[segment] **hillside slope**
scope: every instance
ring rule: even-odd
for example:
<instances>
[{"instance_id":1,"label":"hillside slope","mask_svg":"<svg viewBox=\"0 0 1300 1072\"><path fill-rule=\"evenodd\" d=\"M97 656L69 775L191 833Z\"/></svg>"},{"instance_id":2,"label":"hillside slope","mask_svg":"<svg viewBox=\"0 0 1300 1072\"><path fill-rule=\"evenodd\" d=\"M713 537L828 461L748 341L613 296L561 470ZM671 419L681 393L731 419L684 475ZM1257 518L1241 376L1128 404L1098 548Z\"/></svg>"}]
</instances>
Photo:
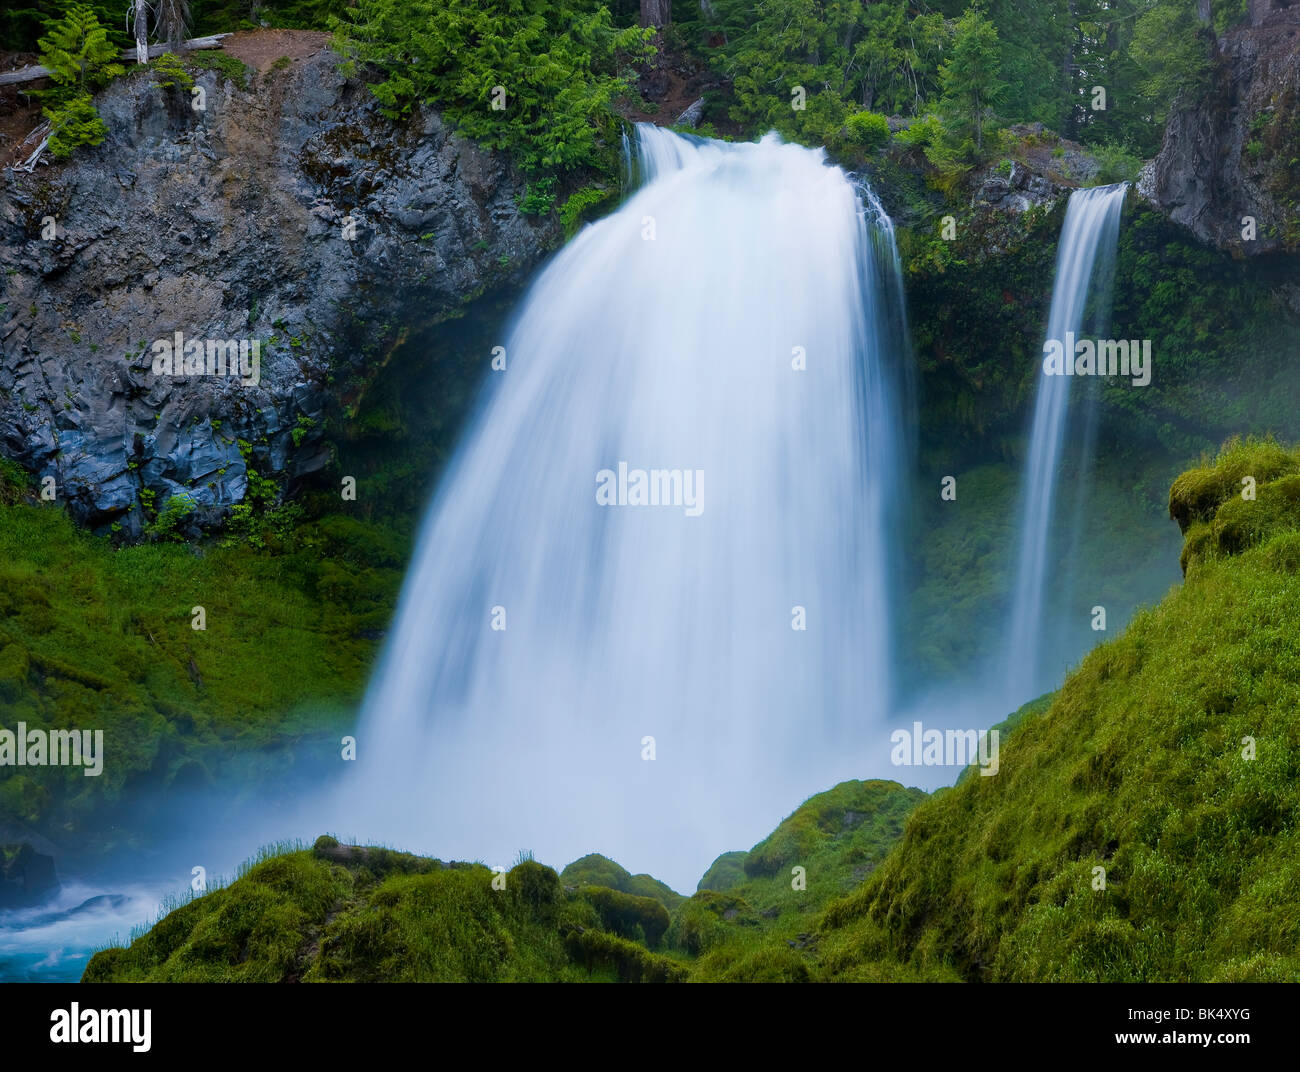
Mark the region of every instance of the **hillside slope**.
<instances>
[{"instance_id":1,"label":"hillside slope","mask_svg":"<svg viewBox=\"0 0 1300 1072\"><path fill-rule=\"evenodd\" d=\"M1229 442L1216 458L1174 483L1170 510L1189 533L1186 582L1158 606L1140 613L1123 635L1086 656L1043 714L1026 718L1003 748L999 776L967 779L916 809L895 852L858 892L828 908L820 928L819 968L831 979L875 978L895 965L925 975L990 980L1300 980L1300 555L1300 456L1269 443ZM1256 499L1242 498L1246 475L1256 479Z\"/></svg>"}]
</instances>

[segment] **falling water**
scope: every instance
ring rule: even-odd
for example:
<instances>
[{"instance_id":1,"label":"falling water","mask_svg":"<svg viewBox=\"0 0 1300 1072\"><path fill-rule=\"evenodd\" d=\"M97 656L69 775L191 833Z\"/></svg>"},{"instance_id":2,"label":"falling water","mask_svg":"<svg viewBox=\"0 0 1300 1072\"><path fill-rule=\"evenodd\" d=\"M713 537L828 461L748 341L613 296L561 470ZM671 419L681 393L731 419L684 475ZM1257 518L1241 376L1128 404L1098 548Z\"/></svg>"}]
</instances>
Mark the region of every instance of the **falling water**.
<instances>
[{"instance_id":1,"label":"falling water","mask_svg":"<svg viewBox=\"0 0 1300 1072\"><path fill-rule=\"evenodd\" d=\"M1054 572L1049 562L1057 488L1066 433L1072 376L1050 375L1040 372L1030 440L1029 461L1024 475L1018 565L1009 636L1008 703L1020 704L1050 684L1052 676L1044 673L1043 635L1049 633L1045 600L1048 577ZM1047 338L1065 343L1066 333L1081 333L1091 291L1100 283L1109 286L1109 267L1113 262L1127 184L1121 184L1075 191L1070 197L1059 243ZM1067 349L1067 361L1074 357Z\"/></svg>"},{"instance_id":2,"label":"falling water","mask_svg":"<svg viewBox=\"0 0 1300 1072\"><path fill-rule=\"evenodd\" d=\"M726 144L641 125L634 160L642 184L617 212L581 232L536 280L503 343L505 370L495 371L428 512L392 632L357 732L358 762L336 816L337 829L440 855L506 864L521 847L554 864L597 850L688 887L722 847L751 845L794 801L862 771L860 756L877 745L891 691L890 536L903 449L900 333L893 323L901 293L888 217L821 153L767 137L757 144ZM655 485L666 505L634 505L636 470L667 472Z\"/></svg>"}]
</instances>

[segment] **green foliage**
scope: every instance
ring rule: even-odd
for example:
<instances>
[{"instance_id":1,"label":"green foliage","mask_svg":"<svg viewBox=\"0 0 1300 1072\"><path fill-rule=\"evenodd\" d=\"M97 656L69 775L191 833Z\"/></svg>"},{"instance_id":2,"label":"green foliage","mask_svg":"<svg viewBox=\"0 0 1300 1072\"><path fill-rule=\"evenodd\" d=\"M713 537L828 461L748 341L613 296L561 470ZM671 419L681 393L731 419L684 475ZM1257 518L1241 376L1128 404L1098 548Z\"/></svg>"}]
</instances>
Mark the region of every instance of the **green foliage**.
<instances>
[{"instance_id":1,"label":"green foliage","mask_svg":"<svg viewBox=\"0 0 1300 1072\"><path fill-rule=\"evenodd\" d=\"M8 458L0 457L0 506L12 506L19 502L30 490L30 479L26 471Z\"/></svg>"},{"instance_id":2,"label":"green foliage","mask_svg":"<svg viewBox=\"0 0 1300 1072\"><path fill-rule=\"evenodd\" d=\"M595 206L602 204L612 196L612 191L605 187L590 185L580 189L568 197L559 212L559 216L566 233L570 235L576 231L579 225Z\"/></svg>"},{"instance_id":3,"label":"green foliage","mask_svg":"<svg viewBox=\"0 0 1300 1072\"><path fill-rule=\"evenodd\" d=\"M155 520L145 525L144 530L146 535L156 540L169 540L181 541L185 539L185 533L178 528L195 510L196 504L193 498L185 493L178 493L170 496Z\"/></svg>"},{"instance_id":4,"label":"green foliage","mask_svg":"<svg viewBox=\"0 0 1300 1072\"><path fill-rule=\"evenodd\" d=\"M1108 185L1122 181L1135 182L1143 162L1138 156L1117 145L1111 144L1103 144L1093 148L1092 152L1100 167L1094 179L1095 185Z\"/></svg>"},{"instance_id":5,"label":"green foliage","mask_svg":"<svg viewBox=\"0 0 1300 1072\"><path fill-rule=\"evenodd\" d=\"M630 84L619 63L647 56L652 30L615 28L608 9L590 0L487 0L477 5L447 5L435 0L360 0L330 23L336 28L335 44L346 61L345 70L376 69L380 77L370 88L391 118L406 116L417 103L434 103L462 134L495 148L516 153L526 173L561 173L585 167L614 165L615 120L609 106Z\"/></svg>"},{"instance_id":6,"label":"green foliage","mask_svg":"<svg viewBox=\"0 0 1300 1072\"><path fill-rule=\"evenodd\" d=\"M305 415L298 415L296 422L291 434L292 441L295 447L300 447L306 438L317 425L316 420Z\"/></svg>"},{"instance_id":7,"label":"green foliage","mask_svg":"<svg viewBox=\"0 0 1300 1072\"><path fill-rule=\"evenodd\" d=\"M852 113L845 122L845 138L847 142L868 152L873 152L885 146L890 141L890 131L887 117L866 110Z\"/></svg>"},{"instance_id":8,"label":"green foliage","mask_svg":"<svg viewBox=\"0 0 1300 1072\"><path fill-rule=\"evenodd\" d=\"M88 7L107 32L109 41L119 50L130 45L129 35L125 32L123 16L126 7L109 0L19 0L0 13L0 49L24 52L33 52L39 49L39 39L55 21L67 15L70 9L77 7Z\"/></svg>"},{"instance_id":9,"label":"green foliage","mask_svg":"<svg viewBox=\"0 0 1300 1072\"><path fill-rule=\"evenodd\" d=\"M836 0L718 0L704 17L704 32L709 36L725 35L726 45L713 52L715 65L733 81L729 116L750 134L774 129L787 138L808 143L830 143L857 109L914 114L936 85L938 62L949 34L940 13L912 13L902 0L865 4ZM806 106L800 111L792 94L796 87L804 89Z\"/></svg>"},{"instance_id":10,"label":"green foliage","mask_svg":"<svg viewBox=\"0 0 1300 1072\"><path fill-rule=\"evenodd\" d=\"M63 17L49 23L46 35L38 41L40 63L51 71L50 77L56 88L55 100L78 98L103 85L124 72L124 68L118 61L118 50L108 39L107 32L90 7L79 4L70 8Z\"/></svg>"},{"instance_id":11,"label":"green foliage","mask_svg":"<svg viewBox=\"0 0 1300 1072\"><path fill-rule=\"evenodd\" d=\"M975 152L982 152L984 130L994 105L1006 87L1001 78L1001 60L997 27L973 4L956 23L950 56L942 63L939 72L942 94L940 105L952 118L958 138L968 131L973 138Z\"/></svg>"},{"instance_id":12,"label":"green foliage","mask_svg":"<svg viewBox=\"0 0 1300 1072\"><path fill-rule=\"evenodd\" d=\"M519 202L520 211L529 215L544 215L550 212L554 207L556 195L555 191L556 181L554 176L536 178L528 182L523 196Z\"/></svg>"},{"instance_id":13,"label":"green foliage","mask_svg":"<svg viewBox=\"0 0 1300 1072\"><path fill-rule=\"evenodd\" d=\"M43 94L52 102L41 110L50 123L49 150L56 159L66 159L77 147L99 145L107 134L107 129L91 99L91 90L105 85L125 70L117 61L118 49L108 38L106 29L101 25L91 7L78 3L67 9L62 17L48 21L46 35L39 39L40 63L51 70L52 89Z\"/></svg>"},{"instance_id":14,"label":"green foliage","mask_svg":"<svg viewBox=\"0 0 1300 1072\"><path fill-rule=\"evenodd\" d=\"M194 84L192 76L185 70L179 57L169 51L149 62L149 66L155 75L154 85L163 89L174 89L186 93Z\"/></svg>"},{"instance_id":15,"label":"green foliage","mask_svg":"<svg viewBox=\"0 0 1300 1072\"><path fill-rule=\"evenodd\" d=\"M56 159L66 159L78 146L98 146L107 134L107 129L88 94L80 94L68 98L54 107L43 107L42 112L50 122L49 150Z\"/></svg>"},{"instance_id":16,"label":"green foliage","mask_svg":"<svg viewBox=\"0 0 1300 1072\"><path fill-rule=\"evenodd\" d=\"M114 550L111 541L82 532L56 507L19 504L0 509L0 707L35 727L95 724L113 743L113 761L99 778L76 777L61 767L30 768L24 778L5 777L0 797L0 825L17 820L70 840L90 837L107 850L117 844L113 810L148 784L165 787L185 771L248 778L250 762L268 770L335 753L337 733L359 700L375 656L378 636L392 615L405 562L405 542L373 524L343 516L298 524L293 541L277 554L245 547L196 549L169 539ZM207 632L191 630L191 609L198 603L207 610Z\"/></svg>"},{"instance_id":17,"label":"green foliage","mask_svg":"<svg viewBox=\"0 0 1300 1072\"><path fill-rule=\"evenodd\" d=\"M340 15L349 5L348 0L190 0L190 7L195 35L199 36L261 25L278 28L324 30L329 28L330 17Z\"/></svg>"},{"instance_id":18,"label":"green foliage","mask_svg":"<svg viewBox=\"0 0 1300 1072\"><path fill-rule=\"evenodd\" d=\"M898 142L906 148L915 149L924 149L937 143L943 134L942 120L935 114L931 113L916 119L896 135Z\"/></svg>"},{"instance_id":19,"label":"green foliage","mask_svg":"<svg viewBox=\"0 0 1300 1072\"><path fill-rule=\"evenodd\" d=\"M1145 97L1162 103L1157 117L1163 120L1163 112L1181 94L1197 91L1202 87L1210 67L1209 34L1198 26L1193 5L1174 0L1159 0L1136 19L1130 51L1133 61L1144 73L1138 85Z\"/></svg>"},{"instance_id":20,"label":"green foliage","mask_svg":"<svg viewBox=\"0 0 1300 1072\"><path fill-rule=\"evenodd\" d=\"M221 50L204 50L189 54L185 60L193 68L214 70L237 85L242 90L248 90L252 69L235 57Z\"/></svg>"}]
</instances>

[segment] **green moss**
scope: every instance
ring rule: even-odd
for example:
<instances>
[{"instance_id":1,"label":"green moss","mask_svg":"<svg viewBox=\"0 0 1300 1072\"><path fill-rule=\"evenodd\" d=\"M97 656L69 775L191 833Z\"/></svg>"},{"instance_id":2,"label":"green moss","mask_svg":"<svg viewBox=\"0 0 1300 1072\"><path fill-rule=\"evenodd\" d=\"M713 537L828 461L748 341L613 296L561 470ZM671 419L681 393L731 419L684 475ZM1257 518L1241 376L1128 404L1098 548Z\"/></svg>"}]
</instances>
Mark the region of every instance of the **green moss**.
<instances>
[{"instance_id":1,"label":"green moss","mask_svg":"<svg viewBox=\"0 0 1300 1072\"><path fill-rule=\"evenodd\" d=\"M721 854L716 858L707 870L697 886L697 890L710 890L722 892L731 889L745 881L744 863L748 853L743 851L734 851Z\"/></svg>"},{"instance_id":2,"label":"green moss","mask_svg":"<svg viewBox=\"0 0 1300 1072\"><path fill-rule=\"evenodd\" d=\"M632 875L615 862L599 854L590 854L569 864L560 873L561 882L568 887L592 886L603 887L640 897L652 898L671 911L685 899L665 884L647 874Z\"/></svg>"},{"instance_id":3,"label":"green moss","mask_svg":"<svg viewBox=\"0 0 1300 1072\"><path fill-rule=\"evenodd\" d=\"M668 911L659 901L649 897L637 896L602 886L583 886L580 895L595 908L604 929L625 938L644 943L652 948L658 945L670 923Z\"/></svg>"},{"instance_id":4,"label":"green moss","mask_svg":"<svg viewBox=\"0 0 1300 1072\"><path fill-rule=\"evenodd\" d=\"M342 845L333 837L321 836L311 850L267 851L232 883L175 906L127 948L101 950L89 962L83 980L94 981L582 981L590 978L669 982L684 977L687 968L628 939L600 929L599 913L588 898L566 894L553 869L526 859L501 878L481 865L444 863L376 847ZM617 899L619 912L634 902L642 917L655 914L667 926L667 914L659 903L603 890Z\"/></svg>"},{"instance_id":5,"label":"green moss","mask_svg":"<svg viewBox=\"0 0 1300 1072\"><path fill-rule=\"evenodd\" d=\"M1174 481L1169 493L1169 514L1178 524L1185 535L1195 522L1213 521L1221 505L1242 494L1244 478L1252 478L1257 486L1300 470L1300 463L1272 438L1265 438L1229 439L1212 459L1206 459L1200 467L1185 472Z\"/></svg>"},{"instance_id":6,"label":"green moss","mask_svg":"<svg viewBox=\"0 0 1300 1072\"><path fill-rule=\"evenodd\" d=\"M234 83L241 90L247 90L253 70L234 56L222 50L202 50L187 54L186 61L191 68L214 70Z\"/></svg>"},{"instance_id":7,"label":"green moss","mask_svg":"<svg viewBox=\"0 0 1300 1072\"><path fill-rule=\"evenodd\" d=\"M1297 824L1300 819L1300 721L1300 635L1294 615L1300 580L1290 567L1300 520L1288 504L1261 532L1204 561L1162 605L1141 613L1123 635L1089 654L1043 711L1026 715L1003 749L998 777L967 779L915 810L897 849L864 886L827 909L818 934L822 962L831 978L858 978L861 965L898 963L906 972L991 980L1128 980L1295 979ZM1260 502L1292 503L1293 475L1260 486ZM1226 451L1225 470L1236 473L1233 447ZM1105 889L1094 887L1098 868L1105 868ZM1276 472L1290 467L1270 450Z\"/></svg>"},{"instance_id":8,"label":"green moss","mask_svg":"<svg viewBox=\"0 0 1300 1072\"><path fill-rule=\"evenodd\" d=\"M867 865L901 834L904 818L927 795L919 789L906 789L892 780L848 781L809 799L748 853L743 869L750 878L770 878L777 875L788 884L792 866L804 865L810 884L824 877L817 873L816 863L832 854L838 879L846 866Z\"/></svg>"},{"instance_id":9,"label":"green moss","mask_svg":"<svg viewBox=\"0 0 1300 1072\"><path fill-rule=\"evenodd\" d=\"M115 549L111 541L81 531L57 507L0 506L0 694L33 727L84 725L102 728L114 747L102 777L86 779L57 766L27 770L20 792L7 785L0 799L0 822L17 819L69 841L115 848L114 808L146 787L164 788L184 770L244 776L251 761L274 769L333 760L339 736L358 703L399 587L404 556L384 529L347 517L300 525L293 547L279 554L242 548L193 547L168 541ZM195 606L205 608L206 630L191 628Z\"/></svg>"},{"instance_id":10,"label":"green moss","mask_svg":"<svg viewBox=\"0 0 1300 1072\"><path fill-rule=\"evenodd\" d=\"M674 915L669 937L671 944L691 955L697 956L717 946L740 939L746 930L753 930L759 926L759 916L754 907L742 897L735 894L705 890L698 892L682 904Z\"/></svg>"}]
</instances>

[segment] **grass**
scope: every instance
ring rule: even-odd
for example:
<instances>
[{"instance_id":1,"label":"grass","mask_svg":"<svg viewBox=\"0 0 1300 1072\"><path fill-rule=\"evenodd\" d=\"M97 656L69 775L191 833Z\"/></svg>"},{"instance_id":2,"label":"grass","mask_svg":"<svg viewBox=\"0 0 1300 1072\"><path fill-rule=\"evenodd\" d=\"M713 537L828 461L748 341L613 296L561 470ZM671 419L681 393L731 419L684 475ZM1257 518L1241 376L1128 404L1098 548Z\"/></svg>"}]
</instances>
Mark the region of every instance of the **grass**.
<instances>
[{"instance_id":1,"label":"grass","mask_svg":"<svg viewBox=\"0 0 1300 1072\"><path fill-rule=\"evenodd\" d=\"M101 949L88 963L84 981L258 982L395 981L561 981L664 980L682 978L684 968L637 943L601 929L598 912L586 897L564 890L554 870L530 860L521 861L501 879L481 864L445 863L384 849L344 846L325 835L311 849L274 853L252 864L235 882L178 906L126 948Z\"/></svg>"},{"instance_id":2,"label":"grass","mask_svg":"<svg viewBox=\"0 0 1300 1072\"><path fill-rule=\"evenodd\" d=\"M1273 514L1250 547L1198 556L1185 584L1155 608L1142 611L1122 636L1090 653L1043 713L1025 718L1002 750L1002 772L995 778L967 780L916 809L897 849L867 884L828 909L821 923L819 965L826 978L864 978L900 967L902 976L977 980L1186 981L1300 980L1300 714L1300 633L1294 611L1300 596L1295 514L1287 527ZM1278 457L1279 447L1258 443L1228 444L1207 473L1229 490L1240 465ZM1280 474L1259 484L1260 513L1291 479ZM1203 486L1205 474L1175 483L1176 509L1189 485ZM1244 507L1231 498L1217 508L1238 517Z\"/></svg>"}]
</instances>

